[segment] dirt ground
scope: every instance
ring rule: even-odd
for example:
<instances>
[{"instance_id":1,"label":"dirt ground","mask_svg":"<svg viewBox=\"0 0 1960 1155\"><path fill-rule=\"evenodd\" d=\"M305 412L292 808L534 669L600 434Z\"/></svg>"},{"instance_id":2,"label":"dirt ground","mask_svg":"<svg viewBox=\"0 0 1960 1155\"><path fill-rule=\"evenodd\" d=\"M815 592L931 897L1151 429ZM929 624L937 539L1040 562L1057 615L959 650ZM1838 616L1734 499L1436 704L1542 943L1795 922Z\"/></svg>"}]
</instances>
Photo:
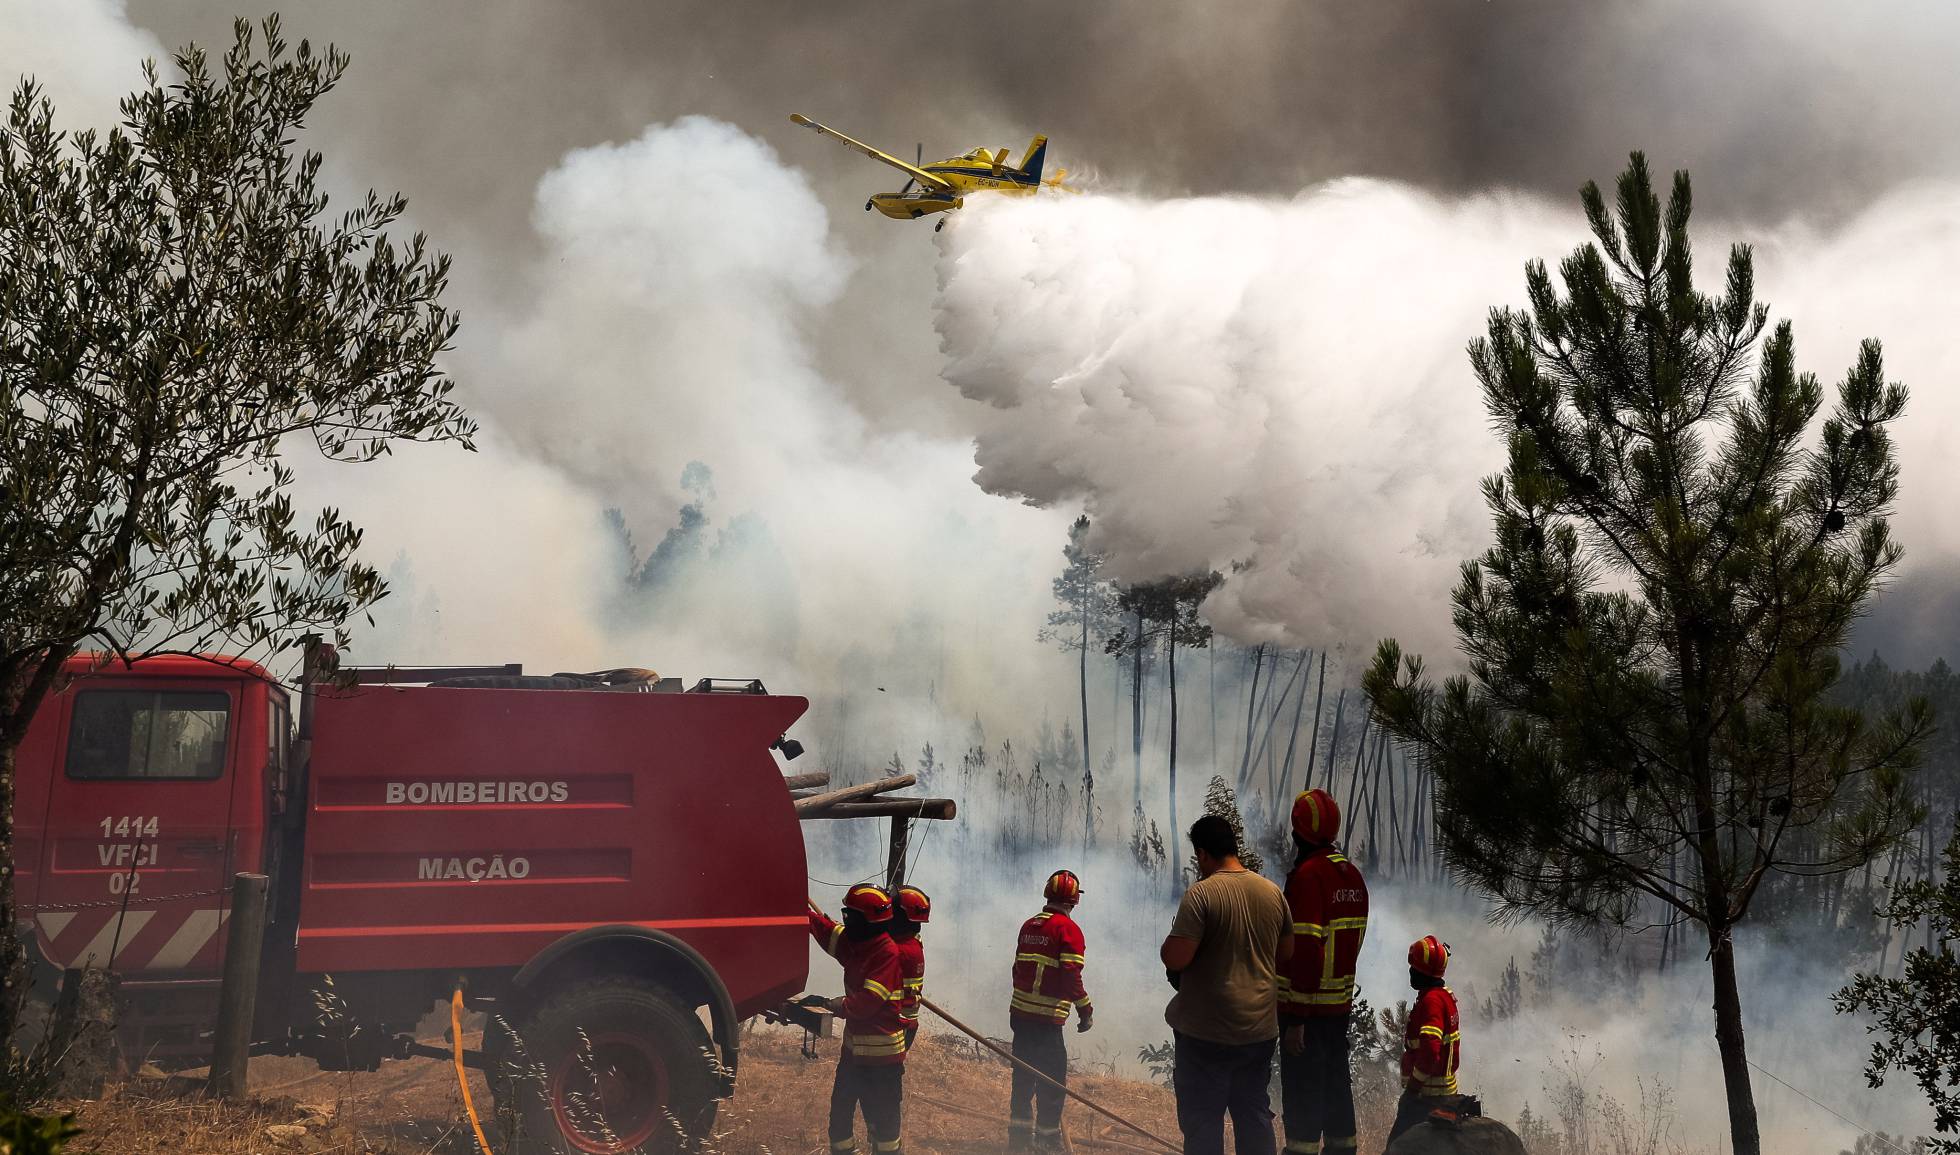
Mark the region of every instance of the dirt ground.
<instances>
[{"instance_id":1,"label":"dirt ground","mask_svg":"<svg viewBox=\"0 0 1960 1155\"><path fill-rule=\"evenodd\" d=\"M171 1078L138 1078L111 1087L101 1100L62 1105L76 1112L84 1132L70 1150L97 1155L470 1155L475 1149L452 1067L429 1059L393 1063L374 1073L328 1073L301 1059L257 1058L250 1064L251 1103L221 1106L200 1097L202 1071ZM721 1108L710 1150L721 1155L802 1155L826 1149L825 1122L836 1040L818 1040L816 1059L802 1057L800 1031L757 1024L744 1040L737 1092ZM1009 1078L1007 1064L957 1035L927 1034L907 1063L905 1136L907 1151L917 1155L988 1155L1001 1149ZM1142 1127L1175 1142L1178 1134L1170 1091L1142 1082L1078 1074L1071 1085ZM1066 1118L1077 1151L1125 1152L1158 1150L1073 1103ZM480 1073L471 1072L472 1094L488 1131L492 1107ZM494 1130L489 1137L493 1152L500 1146Z\"/></svg>"},{"instance_id":2,"label":"dirt ground","mask_svg":"<svg viewBox=\"0 0 1960 1155\"><path fill-rule=\"evenodd\" d=\"M138 1078L111 1087L101 1100L66 1104L85 1131L70 1149L80 1155L473 1155L476 1149L452 1067L430 1059L391 1063L374 1073L323 1073L303 1059L258 1058L250 1063L250 1103L223 1106L201 1097L203 1071L167 1078ZM827 1148L826 1117L837 1040L817 1040L817 1058L803 1057L801 1031L757 1023L745 1035L736 1093L722 1105L707 1155L820 1155ZM996 1155L1003 1147L1010 1070L1005 1062L956 1033L927 1033L907 1061L904 1139L909 1155ZM1152 1083L1076 1073L1072 1087L1174 1145L1178 1137L1172 1093ZM1161 1149L1071 1102L1064 1121L1074 1155L1161 1155ZM496 1155L504 1154L481 1073L471 1072L472 1094ZM1363 1118L1361 1150L1378 1150L1384 1118ZM466 1047L480 1041L466 1033Z\"/></svg>"}]
</instances>

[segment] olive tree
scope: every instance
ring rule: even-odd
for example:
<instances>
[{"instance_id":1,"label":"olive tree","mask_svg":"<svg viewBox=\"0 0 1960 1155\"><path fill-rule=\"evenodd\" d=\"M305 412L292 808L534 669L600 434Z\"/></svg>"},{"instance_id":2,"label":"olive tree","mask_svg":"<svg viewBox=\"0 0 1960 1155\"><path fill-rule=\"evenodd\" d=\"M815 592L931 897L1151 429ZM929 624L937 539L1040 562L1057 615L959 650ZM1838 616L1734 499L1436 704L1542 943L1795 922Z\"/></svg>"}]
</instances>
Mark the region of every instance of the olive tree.
<instances>
[{"instance_id":1,"label":"olive tree","mask_svg":"<svg viewBox=\"0 0 1960 1155\"><path fill-rule=\"evenodd\" d=\"M0 929L0 969L11 987L0 1003L0 1041L9 1040L19 1002L12 852L14 758L30 720L81 650L124 662L163 652L273 655L304 631L344 637L343 623L386 592L378 573L356 557L362 532L332 508L307 521L294 510L287 453L312 450L337 461L372 461L397 441L457 441L468 447L475 432L436 362L456 332L457 317L440 302L450 265L417 235L404 244L390 238L406 201L373 194L332 218L319 183L321 155L296 148L309 111L346 73L346 55L287 43L273 19L258 32L242 20L221 62L192 46L175 57L180 79L166 84L152 61L109 133L57 131L54 110L30 79L18 84L0 131Z\"/></svg>"}]
</instances>

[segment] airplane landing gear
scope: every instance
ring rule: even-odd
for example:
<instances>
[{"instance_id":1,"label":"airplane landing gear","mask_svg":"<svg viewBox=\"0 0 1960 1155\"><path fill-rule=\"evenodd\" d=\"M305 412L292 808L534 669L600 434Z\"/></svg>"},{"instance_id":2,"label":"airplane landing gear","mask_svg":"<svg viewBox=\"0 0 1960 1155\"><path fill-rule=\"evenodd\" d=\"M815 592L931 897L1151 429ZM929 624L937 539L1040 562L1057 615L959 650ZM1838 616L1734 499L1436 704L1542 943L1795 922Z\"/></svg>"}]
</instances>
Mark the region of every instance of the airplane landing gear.
<instances>
[{"instance_id":1,"label":"airplane landing gear","mask_svg":"<svg viewBox=\"0 0 1960 1155\"><path fill-rule=\"evenodd\" d=\"M864 205L864 211L870 212L873 207L873 202L868 198Z\"/></svg>"},{"instance_id":2,"label":"airplane landing gear","mask_svg":"<svg viewBox=\"0 0 1960 1155\"><path fill-rule=\"evenodd\" d=\"M936 223L934 231L937 232L942 231L946 223L946 219L943 217Z\"/></svg>"}]
</instances>

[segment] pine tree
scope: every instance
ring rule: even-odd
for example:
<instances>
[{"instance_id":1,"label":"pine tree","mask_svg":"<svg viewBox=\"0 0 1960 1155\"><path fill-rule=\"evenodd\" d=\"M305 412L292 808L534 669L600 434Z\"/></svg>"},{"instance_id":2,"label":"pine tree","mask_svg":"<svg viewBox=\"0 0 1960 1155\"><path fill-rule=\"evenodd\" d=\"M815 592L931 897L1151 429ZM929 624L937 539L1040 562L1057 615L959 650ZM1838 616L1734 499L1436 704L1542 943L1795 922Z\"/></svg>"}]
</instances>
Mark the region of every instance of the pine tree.
<instances>
[{"instance_id":1,"label":"pine tree","mask_svg":"<svg viewBox=\"0 0 1960 1155\"><path fill-rule=\"evenodd\" d=\"M1069 539L1062 551L1067 565L1051 584L1054 596L1063 608L1050 613L1038 639L1055 644L1078 655L1082 767L1092 766L1087 689L1087 661L1093 637L1101 637L1108 632L1113 597L1109 584L1099 577L1104 557L1086 544L1091 521L1083 514L1070 526Z\"/></svg>"},{"instance_id":2,"label":"pine tree","mask_svg":"<svg viewBox=\"0 0 1960 1155\"><path fill-rule=\"evenodd\" d=\"M1214 775L1208 784L1203 805L1205 814L1224 818L1232 828L1239 850L1239 857L1245 867L1255 873L1263 873L1264 859L1246 835L1241 813L1232 788L1222 775ZM1195 853L1191 861L1192 870L1196 870Z\"/></svg>"},{"instance_id":3,"label":"pine tree","mask_svg":"<svg viewBox=\"0 0 1960 1155\"><path fill-rule=\"evenodd\" d=\"M1812 445L1805 438L1824 396L1815 376L1797 371L1791 325L1767 329L1768 308L1755 302L1750 248L1731 249L1724 296L1706 296L1692 286L1689 177L1678 172L1664 210L1640 153L1620 178L1615 210L1590 183L1581 195L1594 238L1561 263L1562 293L1540 261L1527 265L1528 312L1496 309L1470 357L1494 423L1509 434L1508 467L1484 483L1496 544L1462 569L1453 618L1468 670L1437 687L1387 639L1365 681L1375 711L1397 738L1427 751L1435 778L1441 841L1452 866L1512 911L1593 927L1660 915L1693 921L1705 930L1734 1153L1761 1153L1744 1033L1732 938L1766 878L1778 872L1820 874L1857 868L1892 846L1918 819L1905 780L1931 722L1920 702L1878 720L1828 701L1846 631L1901 555L1887 528L1899 473L1886 427L1904 411L1906 387L1885 382L1878 342L1865 341Z\"/></svg>"},{"instance_id":4,"label":"pine tree","mask_svg":"<svg viewBox=\"0 0 1960 1155\"><path fill-rule=\"evenodd\" d=\"M1176 664L1177 649L1205 646L1213 632L1198 611L1204 600L1224 582L1223 576L1215 570L1200 574L1165 578L1124 588L1117 595L1118 610L1135 618L1137 627L1134 645L1145 648L1161 642L1167 658L1167 678L1169 686L1168 829L1175 835L1180 828L1177 817L1177 769L1179 750L1179 715Z\"/></svg>"}]
</instances>

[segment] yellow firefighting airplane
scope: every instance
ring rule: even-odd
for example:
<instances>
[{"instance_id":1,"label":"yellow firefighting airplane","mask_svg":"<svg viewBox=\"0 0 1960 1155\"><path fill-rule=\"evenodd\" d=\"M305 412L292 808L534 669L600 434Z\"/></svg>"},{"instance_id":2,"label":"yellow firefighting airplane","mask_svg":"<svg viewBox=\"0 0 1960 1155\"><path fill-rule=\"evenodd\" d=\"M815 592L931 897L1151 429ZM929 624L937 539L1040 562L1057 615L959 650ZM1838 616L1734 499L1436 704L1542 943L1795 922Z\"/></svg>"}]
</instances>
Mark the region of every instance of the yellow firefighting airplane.
<instances>
[{"instance_id":1,"label":"yellow firefighting airplane","mask_svg":"<svg viewBox=\"0 0 1960 1155\"><path fill-rule=\"evenodd\" d=\"M792 122L834 139L856 151L908 174L908 183L897 193L875 193L864 203L866 212L874 208L890 218L908 220L961 208L965 193L992 191L1027 196L1042 187L1058 187L1067 170L1059 170L1045 181L1041 178L1047 136L1035 135L1019 167L1007 166L1009 151L1005 146L996 151L980 147L960 156L924 166L920 146L918 163L908 163L799 114L791 114ZM945 227L942 218L934 230Z\"/></svg>"}]
</instances>

